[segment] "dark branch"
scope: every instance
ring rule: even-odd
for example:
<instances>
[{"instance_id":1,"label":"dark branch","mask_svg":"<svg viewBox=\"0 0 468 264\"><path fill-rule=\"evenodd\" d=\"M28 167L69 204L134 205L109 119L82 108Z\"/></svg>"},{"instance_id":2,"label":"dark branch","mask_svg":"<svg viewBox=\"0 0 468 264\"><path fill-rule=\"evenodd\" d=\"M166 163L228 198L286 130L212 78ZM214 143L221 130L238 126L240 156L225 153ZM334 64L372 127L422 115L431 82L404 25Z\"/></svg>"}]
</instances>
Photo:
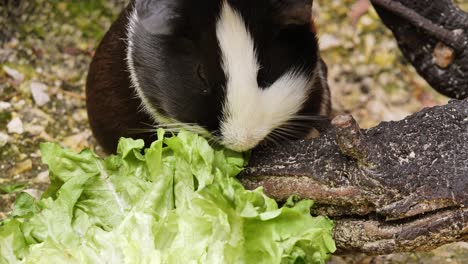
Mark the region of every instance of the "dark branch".
<instances>
[{"instance_id":1,"label":"dark branch","mask_svg":"<svg viewBox=\"0 0 468 264\"><path fill-rule=\"evenodd\" d=\"M336 132L336 137L337 143L342 153L349 157L354 159L360 164L366 166L370 166L369 158L369 151L365 139L362 134L359 126L354 118L350 115L343 115L335 118L331 123L335 126Z\"/></svg>"},{"instance_id":2,"label":"dark branch","mask_svg":"<svg viewBox=\"0 0 468 264\"><path fill-rule=\"evenodd\" d=\"M292 194L315 200L316 205L312 210L312 214L325 214L337 221L335 236L340 252L357 251L374 254L431 249L446 243L468 239L468 101L454 101L445 106L426 109L401 121L385 123L368 130L359 130L354 120L348 116L341 117L333 121L336 127L312 141L299 141L281 147L265 146L254 151L249 166L240 178L244 185L250 189L263 186L266 193L282 202Z\"/></svg>"},{"instance_id":3,"label":"dark branch","mask_svg":"<svg viewBox=\"0 0 468 264\"><path fill-rule=\"evenodd\" d=\"M391 0L371 0L372 3L381 7L394 14L399 16L415 26L423 30L427 33L434 37L443 42L447 45L453 47L457 52L461 52L468 46L464 42L463 36L455 33L434 23L430 20L422 16L415 11L407 7L401 3L397 1Z\"/></svg>"},{"instance_id":4,"label":"dark branch","mask_svg":"<svg viewBox=\"0 0 468 264\"><path fill-rule=\"evenodd\" d=\"M455 5L453 0L370 0L383 22L393 33L398 43L400 49L406 58L415 68L420 75L435 89L441 93L452 98L463 99L468 97L468 52L468 14Z\"/></svg>"}]
</instances>

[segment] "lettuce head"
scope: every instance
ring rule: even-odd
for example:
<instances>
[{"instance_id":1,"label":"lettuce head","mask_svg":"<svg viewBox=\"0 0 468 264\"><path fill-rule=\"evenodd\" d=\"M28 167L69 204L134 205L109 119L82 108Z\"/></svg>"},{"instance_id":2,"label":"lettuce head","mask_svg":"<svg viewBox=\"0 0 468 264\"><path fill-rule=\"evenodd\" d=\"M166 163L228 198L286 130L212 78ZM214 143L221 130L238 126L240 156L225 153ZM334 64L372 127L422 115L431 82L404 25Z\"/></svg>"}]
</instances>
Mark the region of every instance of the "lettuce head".
<instances>
[{"instance_id":1,"label":"lettuce head","mask_svg":"<svg viewBox=\"0 0 468 264\"><path fill-rule=\"evenodd\" d=\"M336 248L331 236L333 225L326 217L312 217L309 212L313 202L308 200L296 202L291 198L282 207L264 194L261 188L253 191L246 190L235 177L242 170L246 163L245 155L224 149L211 147L205 139L193 133L181 132L176 136L165 138L162 129L158 133L159 139L145 150L143 140L121 139L118 148L118 154L102 159L90 150L85 150L78 154L51 143L46 143L41 146L43 162L49 166L51 184L39 201L25 193L19 195L9 218L0 223L0 264L13 263L169 263L323 263Z\"/></svg>"}]
</instances>

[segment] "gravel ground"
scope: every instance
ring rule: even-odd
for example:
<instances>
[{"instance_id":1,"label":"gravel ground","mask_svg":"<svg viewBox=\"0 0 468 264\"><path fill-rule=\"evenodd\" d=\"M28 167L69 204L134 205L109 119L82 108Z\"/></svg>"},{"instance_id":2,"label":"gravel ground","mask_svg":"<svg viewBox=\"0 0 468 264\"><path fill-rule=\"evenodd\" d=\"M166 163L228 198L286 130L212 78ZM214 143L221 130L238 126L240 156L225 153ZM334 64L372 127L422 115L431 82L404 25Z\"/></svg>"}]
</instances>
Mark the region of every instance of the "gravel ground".
<instances>
[{"instance_id":1,"label":"gravel ground","mask_svg":"<svg viewBox=\"0 0 468 264\"><path fill-rule=\"evenodd\" d=\"M0 219L5 217L15 196L14 191L25 189L32 194L38 194L48 185L48 170L40 161L39 144L46 141L56 141L77 151L87 146L99 152L88 126L85 108L84 87L87 69L96 45L127 0L88 0L74 1L42 0L28 1L0 0ZM329 82L332 90L335 113L352 113L363 128L372 127L382 121L398 120L425 107L446 103L447 99L433 91L415 72L403 58L390 33L380 22L374 10L370 8L359 20L355 26L351 25L352 6L357 0L315 0L315 11L321 42L322 54L329 67ZM419 254L399 254L380 257L354 256L346 258L333 258L332 263L468 263L468 246L464 243L459 243L427 253ZM463 6L468 11L468 0L458 0Z\"/></svg>"}]
</instances>

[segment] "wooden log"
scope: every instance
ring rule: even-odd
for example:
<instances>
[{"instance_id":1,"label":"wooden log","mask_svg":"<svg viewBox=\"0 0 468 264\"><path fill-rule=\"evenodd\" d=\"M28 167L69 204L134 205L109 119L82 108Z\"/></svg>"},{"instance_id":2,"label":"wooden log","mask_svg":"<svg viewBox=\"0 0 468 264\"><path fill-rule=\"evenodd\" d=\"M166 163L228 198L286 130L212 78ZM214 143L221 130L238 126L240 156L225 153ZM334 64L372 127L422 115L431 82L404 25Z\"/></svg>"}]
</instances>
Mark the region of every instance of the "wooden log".
<instances>
[{"instance_id":1,"label":"wooden log","mask_svg":"<svg viewBox=\"0 0 468 264\"><path fill-rule=\"evenodd\" d=\"M452 0L440 0L436 1L430 0L370 0L383 22L393 33L400 49L405 57L415 68L420 75L437 91L452 98L463 99L468 98L468 13L459 8Z\"/></svg>"},{"instance_id":2,"label":"wooden log","mask_svg":"<svg viewBox=\"0 0 468 264\"><path fill-rule=\"evenodd\" d=\"M398 122L385 122L372 129L361 130L350 116L338 117L333 122L334 127L314 140L291 142L281 146L262 146L253 151L249 167L239 176L242 182L249 190L262 186L267 194L279 201L283 201L291 195L314 200L315 204L311 213L329 216L336 221L335 238L340 252L352 251L373 254L383 254L408 251L428 250L450 242L461 241L468 241L468 100L453 100L448 105L425 109Z\"/></svg>"}]
</instances>

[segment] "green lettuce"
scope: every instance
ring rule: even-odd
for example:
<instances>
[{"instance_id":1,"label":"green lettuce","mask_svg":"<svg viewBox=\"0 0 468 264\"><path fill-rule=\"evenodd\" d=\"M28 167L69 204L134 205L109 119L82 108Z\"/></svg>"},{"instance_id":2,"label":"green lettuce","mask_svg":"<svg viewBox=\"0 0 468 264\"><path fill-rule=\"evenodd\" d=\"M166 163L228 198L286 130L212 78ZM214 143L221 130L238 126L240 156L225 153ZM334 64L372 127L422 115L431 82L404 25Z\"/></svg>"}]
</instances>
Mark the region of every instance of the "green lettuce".
<instances>
[{"instance_id":1,"label":"green lettuce","mask_svg":"<svg viewBox=\"0 0 468 264\"><path fill-rule=\"evenodd\" d=\"M310 217L311 201L307 200L296 202L291 198L280 208L274 200L267 197L260 188L253 191L246 190L235 177L247 163L244 155L224 149L211 147L205 139L189 132L181 132L176 136L165 138L161 129L158 133L158 140L145 150L143 140L121 139L118 148L118 154L102 159L90 150L85 150L78 154L51 143L41 144L43 162L49 166L51 183L48 189L39 201L25 193L18 195L11 217L0 223L0 263L199 263L323 263L336 248L331 235L333 224L326 217Z\"/></svg>"}]
</instances>

